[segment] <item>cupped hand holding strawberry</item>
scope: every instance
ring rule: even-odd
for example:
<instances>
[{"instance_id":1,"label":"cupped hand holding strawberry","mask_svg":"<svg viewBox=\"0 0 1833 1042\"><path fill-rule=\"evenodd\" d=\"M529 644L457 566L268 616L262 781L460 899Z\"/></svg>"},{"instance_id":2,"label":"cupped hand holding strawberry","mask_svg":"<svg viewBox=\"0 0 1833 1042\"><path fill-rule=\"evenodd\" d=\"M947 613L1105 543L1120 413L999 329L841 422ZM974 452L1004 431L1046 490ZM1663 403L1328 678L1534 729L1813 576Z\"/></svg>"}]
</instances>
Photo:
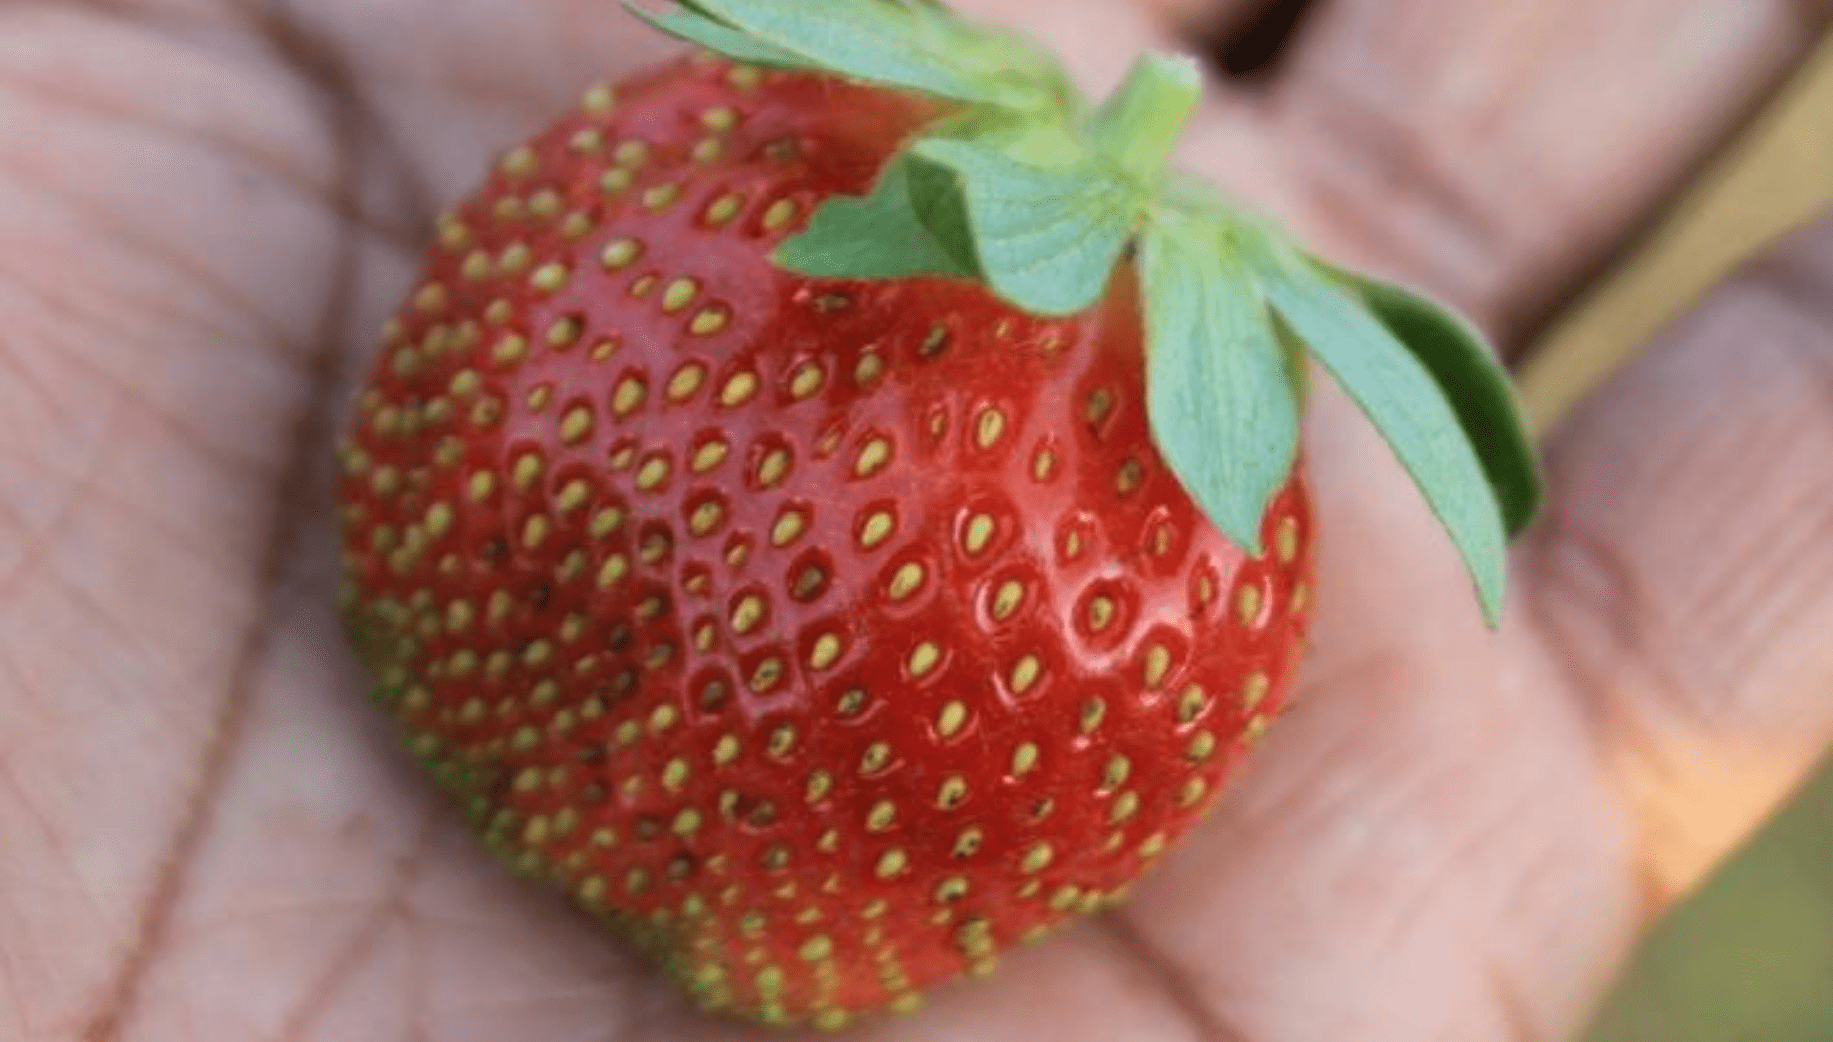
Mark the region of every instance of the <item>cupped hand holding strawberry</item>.
<instances>
[{"instance_id":1,"label":"cupped hand holding strawberry","mask_svg":"<svg viewBox=\"0 0 1833 1042\"><path fill-rule=\"evenodd\" d=\"M127 0L101 8L19 3L0 9L0 346L0 666L0 1035L31 1040L639 1040L751 1038L756 1032L701 1017L588 919L498 871L395 745L394 724L354 694L363 681L339 646L331 426L421 256L433 205L465 191L485 155L567 105L594 76L622 77L669 47L599 0L332 0L263 6ZM1328 377L1313 383L1305 449L1316 521L1315 631L1297 702L1217 806L1123 901L1045 943L1002 954L992 981L938 990L922 1016L870 1018L856 1038L1082 1040L1237 1036L1257 1041L1569 1038L1654 912L1691 888L1819 757L1833 731L1825 690L1830 553L1814 522L1829 499L1823 360L1833 240L1822 230L1736 281L1591 403L1553 442L1550 510L1514 559L1509 623L1487 639L1454 555L1390 450ZM1540 0L1527 33L1517 5L1347 0L1317 6L1275 73L1249 87L1218 79L1192 125L1185 153L1338 254L1412 276L1474 309L1519 359L1524 339L1798 57L1811 24L1763 5L1631 0ZM1231 0L975 0L971 6L1052 35L1091 83L1110 83L1134 48L1190 28L1170 19L1254 8Z\"/></svg>"},{"instance_id":2,"label":"cupped hand holding strawberry","mask_svg":"<svg viewBox=\"0 0 1833 1042\"><path fill-rule=\"evenodd\" d=\"M1501 612L1504 533L1524 525L1539 494L1531 454L1499 368L1472 334L1416 295L1327 267L1167 162L1200 91L1193 63L1149 54L1105 105L1088 109L1048 56L924 1L703 0L655 23L717 52L594 89L556 127L504 156L485 189L445 219L421 284L387 333L344 457L348 619L389 711L492 848L521 872L551 881L644 947L703 1004L774 1022L839 1027L864 1010L913 1008L931 984L992 969L997 953L1118 898L1208 807L1281 706L1308 623L1314 526L1298 460L1308 352L1337 378L1383 432L1462 552L1491 621Z\"/></svg>"}]
</instances>

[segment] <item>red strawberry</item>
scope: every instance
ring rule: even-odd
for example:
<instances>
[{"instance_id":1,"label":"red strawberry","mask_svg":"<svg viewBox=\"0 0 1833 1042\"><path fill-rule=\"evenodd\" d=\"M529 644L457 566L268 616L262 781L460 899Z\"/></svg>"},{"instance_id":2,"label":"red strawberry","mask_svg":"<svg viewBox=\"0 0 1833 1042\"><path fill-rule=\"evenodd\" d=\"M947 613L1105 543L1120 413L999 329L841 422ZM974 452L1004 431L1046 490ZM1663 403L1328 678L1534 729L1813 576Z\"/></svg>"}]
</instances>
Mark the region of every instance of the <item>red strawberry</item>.
<instances>
[{"instance_id":1,"label":"red strawberry","mask_svg":"<svg viewBox=\"0 0 1833 1042\"><path fill-rule=\"evenodd\" d=\"M919 991L1113 898L1199 816L1280 705L1305 632L1312 520L1297 476L1266 501L1260 556L1248 555L1209 522L1156 447L1148 418L1139 276L1124 259L1099 302L1065 318L1038 317L965 278L812 278L785 271L770 254L829 198L866 194L900 148L947 110L931 97L823 76L693 58L587 94L582 109L505 158L486 187L444 221L420 286L387 335L344 456L349 625L416 754L460 799L490 846L520 871L552 881L650 952L703 1003L767 1020L839 1026L855 1011L914 1005Z\"/></svg>"}]
</instances>

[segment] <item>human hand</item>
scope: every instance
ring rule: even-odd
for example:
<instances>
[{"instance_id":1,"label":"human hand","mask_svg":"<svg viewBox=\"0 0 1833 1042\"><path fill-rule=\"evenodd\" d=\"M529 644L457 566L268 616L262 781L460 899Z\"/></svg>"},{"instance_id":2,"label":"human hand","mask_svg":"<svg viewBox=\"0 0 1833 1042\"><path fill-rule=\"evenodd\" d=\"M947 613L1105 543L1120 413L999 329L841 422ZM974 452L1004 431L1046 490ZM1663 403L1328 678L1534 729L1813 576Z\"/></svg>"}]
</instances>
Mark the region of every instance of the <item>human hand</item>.
<instances>
[{"instance_id":1,"label":"human hand","mask_svg":"<svg viewBox=\"0 0 1833 1042\"><path fill-rule=\"evenodd\" d=\"M0 9L0 1038L56 1042L402 1039L638 1042L751 1035L693 1014L618 944L492 866L396 748L337 632L330 450L339 400L367 364L376 328L406 287L433 213L467 189L491 151L533 130L593 79L634 69L668 48L604 0L121 0L112 4L26 1ZM1516 595L1501 633L1485 632L1457 560L1389 455L1337 394L1317 395L1310 450L1324 533L1314 649L1293 710L1213 817L1123 907L1009 958L995 979L940 992L926 1013L865 1028L876 1039L1518 1040L1567 1038L1648 919L1692 884L1785 794L1833 739L1832 544L1833 225L1755 267L1587 405L1551 442L1551 508L1516 556ZM1826 5L1710 0L1332 0L1273 79L1253 92L1221 87L1186 151L1191 162L1287 220L1326 253L1424 286L1475 314L1511 352L1792 63L1830 17ZM1173 23L1226 20L1241 0L983 0L962 6L1030 26L1063 48L1099 92Z\"/></svg>"}]
</instances>

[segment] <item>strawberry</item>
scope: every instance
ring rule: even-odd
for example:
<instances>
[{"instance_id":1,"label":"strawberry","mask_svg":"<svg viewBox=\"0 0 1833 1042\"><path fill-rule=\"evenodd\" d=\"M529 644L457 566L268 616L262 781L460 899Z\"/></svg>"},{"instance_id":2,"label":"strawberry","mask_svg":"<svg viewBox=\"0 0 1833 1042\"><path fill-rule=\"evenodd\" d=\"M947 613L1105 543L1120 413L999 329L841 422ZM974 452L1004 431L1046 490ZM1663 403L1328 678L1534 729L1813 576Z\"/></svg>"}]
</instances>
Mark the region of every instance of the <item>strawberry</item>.
<instances>
[{"instance_id":1,"label":"strawberry","mask_svg":"<svg viewBox=\"0 0 1833 1042\"><path fill-rule=\"evenodd\" d=\"M504 157L483 189L443 220L419 286L387 331L343 454L348 627L415 753L460 802L487 844L520 872L549 881L643 948L703 1004L774 1022L837 1027L862 1010L913 1007L922 991L1114 899L1202 814L1281 706L1306 633L1313 521L1297 460L1298 338L1354 390L1369 383L1318 347L1321 313L1361 337L1386 334L1413 366L1404 407L1435 420L1444 477L1413 466L1494 604L1473 531L1500 533L1533 497L1506 402L1470 336L1414 295L1324 268L1201 192L1161 171L1195 90L1182 65L1152 60L1110 106L1084 119L1055 67L1011 39L960 22L931 0L704 0L658 23L748 63L697 55L586 93L581 107ZM1247 312L1260 336L1216 337L1227 289L1249 283L1183 247L1221 235L1262 274ZM802 51L780 18L863 29L906 47L863 57ZM1205 418L1240 392L1249 423ZM1264 344L1258 363L1227 358L1234 341ZM1315 315L1286 297L1335 293ZM1081 219L1115 201L1124 223ZM1011 233L1001 214L1043 212Z\"/></svg>"}]
</instances>

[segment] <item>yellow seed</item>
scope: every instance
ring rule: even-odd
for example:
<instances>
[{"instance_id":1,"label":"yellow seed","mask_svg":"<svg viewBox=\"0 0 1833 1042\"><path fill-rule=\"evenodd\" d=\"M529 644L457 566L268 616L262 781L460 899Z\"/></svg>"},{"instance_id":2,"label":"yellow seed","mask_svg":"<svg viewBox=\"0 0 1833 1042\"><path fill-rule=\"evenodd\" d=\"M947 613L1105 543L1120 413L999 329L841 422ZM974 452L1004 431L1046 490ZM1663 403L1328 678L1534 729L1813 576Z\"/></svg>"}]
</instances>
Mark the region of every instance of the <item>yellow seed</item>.
<instances>
[{"instance_id":1,"label":"yellow seed","mask_svg":"<svg viewBox=\"0 0 1833 1042\"><path fill-rule=\"evenodd\" d=\"M584 93L581 104L583 109L591 115L600 116L608 114L613 110L616 104L616 93L611 87L602 84L592 86Z\"/></svg>"},{"instance_id":2,"label":"yellow seed","mask_svg":"<svg viewBox=\"0 0 1833 1042\"><path fill-rule=\"evenodd\" d=\"M882 469L891 457L891 445L887 440L875 437L866 443L860 451L855 463L855 474L860 477L867 477Z\"/></svg>"},{"instance_id":3,"label":"yellow seed","mask_svg":"<svg viewBox=\"0 0 1833 1042\"><path fill-rule=\"evenodd\" d=\"M792 725L784 724L774 729L769 738L766 749L767 755L775 759L781 759L785 757L793 750L796 738L796 731Z\"/></svg>"},{"instance_id":4,"label":"yellow seed","mask_svg":"<svg viewBox=\"0 0 1833 1042\"><path fill-rule=\"evenodd\" d=\"M1190 723L1201 712L1206 698L1205 692L1199 685L1191 684L1180 693L1176 708L1176 715L1179 723Z\"/></svg>"},{"instance_id":5,"label":"yellow seed","mask_svg":"<svg viewBox=\"0 0 1833 1042\"><path fill-rule=\"evenodd\" d=\"M967 720L967 707L959 700L946 703L938 715L936 726L938 734L944 738L949 738L958 733Z\"/></svg>"},{"instance_id":6,"label":"yellow seed","mask_svg":"<svg viewBox=\"0 0 1833 1042\"><path fill-rule=\"evenodd\" d=\"M914 561L901 565L893 575L887 590L888 596L894 601L902 601L908 598L922 586L926 577L926 570L922 564Z\"/></svg>"},{"instance_id":7,"label":"yellow seed","mask_svg":"<svg viewBox=\"0 0 1833 1042\"><path fill-rule=\"evenodd\" d=\"M762 620L765 610L763 600L755 595L746 595L733 609L730 621L734 631L742 635L750 632Z\"/></svg>"},{"instance_id":8,"label":"yellow seed","mask_svg":"<svg viewBox=\"0 0 1833 1042\"><path fill-rule=\"evenodd\" d=\"M840 638L836 634L828 633L820 636L816 641L810 653L809 666L816 670L824 670L830 668L840 655L842 650Z\"/></svg>"},{"instance_id":9,"label":"yellow seed","mask_svg":"<svg viewBox=\"0 0 1833 1042\"><path fill-rule=\"evenodd\" d=\"M691 469L696 474L704 474L718 467L729 455L729 446L723 441L710 441L696 450L691 462Z\"/></svg>"},{"instance_id":10,"label":"yellow seed","mask_svg":"<svg viewBox=\"0 0 1833 1042\"><path fill-rule=\"evenodd\" d=\"M562 443L575 444L585 439L591 432L593 425L593 416L589 408L582 406L577 406L567 412L562 421L560 432Z\"/></svg>"},{"instance_id":11,"label":"yellow seed","mask_svg":"<svg viewBox=\"0 0 1833 1042\"><path fill-rule=\"evenodd\" d=\"M492 351L492 359L495 365L502 367L513 366L525 360L528 354L528 343L525 337L514 333L506 333L495 344Z\"/></svg>"},{"instance_id":12,"label":"yellow seed","mask_svg":"<svg viewBox=\"0 0 1833 1042\"><path fill-rule=\"evenodd\" d=\"M706 137L696 143L691 152L692 157L696 162L708 163L718 159L724 152L724 144L718 137Z\"/></svg>"},{"instance_id":13,"label":"yellow seed","mask_svg":"<svg viewBox=\"0 0 1833 1042\"><path fill-rule=\"evenodd\" d=\"M1106 792L1115 790L1125 783L1130 774L1131 766L1130 760L1124 755L1117 754L1112 756L1104 767L1100 791Z\"/></svg>"},{"instance_id":14,"label":"yellow seed","mask_svg":"<svg viewBox=\"0 0 1833 1042\"><path fill-rule=\"evenodd\" d=\"M1155 833L1139 844L1138 853L1143 858L1154 858L1163 852L1166 844L1166 837L1161 833Z\"/></svg>"},{"instance_id":15,"label":"yellow seed","mask_svg":"<svg viewBox=\"0 0 1833 1042\"><path fill-rule=\"evenodd\" d=\"M1150 690L1157 690L1163 682L1170 665L1170 653L1164 646L1155 644L1147 649L1144 670L1144 680L1146 688Z\"/></svg>"},{"instance_id":16,"label":"yellow seed","mask_svg":"<svg viewBox=\"0 0 1833 1042\"><path fill-rule=\"evenodd\" d=\"M1097 632L1103 631L1112 623L1116 608L1113 600L1105 596L1096 596L1090 603L1087 610L1087 617L1090 628Z\"/></svg>"},{"instance_id":17,"label":"yellow seed","mask_svg":"<svg viewBox=\"0 0 1833 1042\"><path fill-rule=\"evenodd\" d=\"M918 644L912 651L907 662L907 669L913 677L923 677L934 669L941 657L941 649L933 642L925 641Z\"/></svg>"},{"instance_id":18,"label":"yellow seed","mask_svg":"<svg viewBox=\"0 0 1833 1042\"><path fill-rule=\"evenodd\" d=\"M1054 853L1049 843L1039 842L1028 848L1022 857L1021 870L1028 874L1035 874L1041 871L1049 865L1053 859Z\"/></svg>"},{"instance_id":19,"label":"yellow seed","mask_svg":"<svg viewBox=\"0 0 1833 1042\"><path fill-rule=\"evenodd\" d=\"M646 397L647 389L642 381L634 377L628 377L619 383L613 393L612 407L615 414L621 418L628 416L641 406Z\"/></svg>"},{"instance_id":20,"label":"yellow seed","mask_svg":"<svg viewBox=\"0 0 1833 1042\"><path fill-rule=\"evenodd\" d=\"M1115 402L1115 395L1107 389L1098 389L1090 394L1085 406L1085 417L1089 422L1097 424L1108 416L1112 409Z\"/></svg>"},{"instance_id":21,"label":"yellow seed","mask_svg":"<svg viewBox=\"0 0 1833 1042\"><path fill-rule=\"evenodd\" d=\"M563 515L567 514L582 507L591 496L591 486L583 479L576 478L568 482L561 490L556 499L557 510Z\"/></svg>"},{"instance_id":22,"label":"yellow seed","mask_svg":"<svg viewBox=\"0 0 1833 1042\"><path fill-rule=\"evenodd\" d=\"M703 215L705 223L713 227L723 226L736 217L743 207L743 197L734 193L727 193L720 196L708 205Z\"/></svg>"},{"instance_id":23,"label":"yellow seed","mask_svg":"<svg viewBox=\"0 0 1833 1042\"><path fill-rule=\"evenodd\" d=\"M892 534L894 523L892 516L888 512L880 511L869 516L861 530L859 541L862 548L870 550L880 545Z\"/></svg>"},{"instance_id":24,"label":"yellow seed","mask_svg":"<svg viewBox=\"0 0 1833 1042\"><path fill-rule=\"evenodd\" d=\"M765 488L775 487L788 473L791 461L788 451L780 447L769 451L759 462L756 475L757 481Z\"/></svg>"},{"instance_id":25,"label":"yellow seed","mask_svg":"<svg viewBox=\"0 0 1833 1042\"><path fill-rule=\"evenodd\" d=\"M787 226L796 215L797 207L793 201L785 198L777 200L767 210L763 218L763 227L769 231L777 231Z\"/></svg>"},{"instance_id":26,"label":"yellow seed","mask_svg":"<svg viewBox=\"0 0 1833 1042\"><path fill-rule=\"evenodd\" d=\"M984 839L984 831L976 826L970 826L958 834L952 852L954 857L961 858L969 857L978 852Z\"/></svg>"},{"instance_id":27,"label":"yellow seed","mask_svg":"<svg viewBox=\"0 0 1833 1042\"><path fill-rule=\"evenodd\" d=\"M740 750L740 744L738 738L731 734L724 734L716 743L713 753L713 760L716 766L721 767L726 766L736 760Z\"/></svg>"},{"instance_id":28,"label":"yellow seed","mask_svg":"<svg viewBox=\"0 0 1833 1042\"><path fill-rule=\"evenodd\" d=\"M866 823L868 831L872 833L881 833L889 829L895 821L896 815L896 806L891 800L880 800L871 809L868 814Z\"/></svg>"},{"instance_id":29,"label":"yellow seed","mask_svg":"<svg viewBox=\"0 0 1833 1042\"><path fill-rule=\"evenodd\" d=\"M629 169L614 168L605 171L599 178L599 187L602 193L613 196L619 195L630 187L633 179Z\"/></svg>"},{"instance_id":30,"label":"yellow seed","mask_svg":"<svg viewBox=\"0 0 1833 1042\"><path fill-rule=\"evenodd\" d=\"M527 394L525 400L530 411L538 413L544 411L551 403L553 395L553 387L548 384L541 384L531 389Z\"/></svg>"},{"instance_id":31,"label":"yellow seed","mask_svg":"<svg viewBox=\"0 0 1833 1042\"><path fill-rule=\"evenodd\" d=\"M1104 700L1097 697L1086 700L1080 710L1079 721L1079 728L1082 734L1087 735L1098 729L1105 716L1106 704Z\"/></svg>"},{"instance_id":32,"label":"yellow seed","mask_svg":"<svg viewBox=\"0 0 1833 1042\"><path fill-rule=\"evenodd\" d=\"M689 363L677 371L668 383L667 394L671 401L679 403L689 400L703 385L706 374L706 368L698 363Z\"/></svg>"},{"instance_id":33,"label":"yellow seed","mask_svg":"<svg viewBox=\"0 0 1833 1042\"><path fill-rule=\"evenodd\" d=\"M943 781L938 792L936 804L940 809L950 810L960 805L966 798L968 791L968 787L965 779L958 775L951 775Z\"/></svg>"},{"instance_id":34,"label":"yellow seed","mask_svg":"<svg viewBox=\"0 0 1833 1042\"><path fill-rule=\"evenodd\" d=\"M724 513L723 509L717 501L708 501L695 508L690 518L690 530L696 536L705 536L714 530L723 519Z\"/></svg>"},{"instance_id":35,"label":"yellow seed","mask_svg":"<svg viewBox=\"0 0 1833 1042\"><path fill-rule=\"evenodd\" d=\"M498 271L505 277L515 275L525 270L532 261L532 251L525 242L513 242L504 248L497 261Z\"/></svg>"},{"instance_id":36,"label":"yellow seed","mask_svg":"<svg viewBox=\"0 0 1833 1042\"><path fill-rule=\"evenodd\" d=\"M907 854L900 848L890 848L881 855L875 867L875 875L881 879L888 879L896 876L905 870L908 864Z\"/></svg>"},{"instance_id":37,"label":"yellow seed","mask_svg":"<svg viewBox=\"0 0 1833 1042\"><path fill-rule=\"evenodd\" d=\"M1014 694L1023 694L1033 686L1041 674L1041 662L1035 655L1027 654L1019 659L1012 669L1009 681L1010 687Z\"/></svg>"},{"instance_id":38,"label":"yellow seed","mask_svg":"<svg viewBox=\"0 0 1833 1042\"><path fill-rule=\"evenodd\" d=\"M760 693L767 691L774 687L784 674L785 670L782 660L773 656L763 660L752 673L748 685L752 691Z\"/></svg>"},{"instance_id":39,"label":"yellow seed","mask_svg":"<svg viewBox=\"0 0 1833 1042\"><path fill-rule=\"evenodd\" d=\"M820 366L812 362L805 362L798 367L792 376L790 386L792 396L799 400L805 400L819 391L825 379L825 374Z\"/></svg>"},{"instance_id":40,"label":"yellow seed","mask_svg":"<svg viewBox=\"0 0 1833 1042\"><path fill-rule=\"evenodd\" d=\"M559 194L552 188L539 190L529 201L529 209L536 216L546 220L550 220L557 215L562 204L562 200Z\"/></svg>"},{"instance_id":41,"label":"yellow seed","mask_svg":"<svg viewBox=\"0 0 1833 1042\"><path fill-rule=\"evenodd\" d=\"M755 374L748 372L740 372L731 377L721 390L720 398L721 404L727 407L735 407L745 403L753 397L758 387L758 380Z\"/></svg>"},{"instance_id":42,"label":"yellow seed","mask_svg":"<svg viewBox=\"0 0 1833 1042\"><path fill-rule=\"evenodd\" d=\"M666 183L652 187L644 192L641 201L644 208L652 212L660 212L667 209L680 197L680 187L672 183Z\"/></svg>"},{"instance_id":43,"label":"yellow seed","mask_svg":"<svg viewBox=\"0 0 1833 1042\"><path fill-rule=\"evenodd\" d=\"M977 424L976 443L981 449L988 449L998 441L1005 429L1005 415L999 410L990 408L981 413Z\"/></svg>"},{"instance_id":44,"label":"yellow seed","mask_svg":"<svg viewBox=\"0 0 1833 1042\"><path fill-rule=\"evenodd\" d=\"M1194 805L1202 799L1207 789L1207 784L1202 778L1190 778L1180 788L1176 799L1180 807L1188 808Z\"/></svg>"},{"instance_id":45,"label":"yellow seed","mask_svg":"<svg viewBox=\"0 0 1833 1042\"><path fill-rule=\"evenodd\" d=\"M604 560L597 577L597 583L600 588L608 588L614 585L628 573L628 560L621 554L616 554Z\"/></svg>"},{"instance_id":46,"label":"yellow seed","mask_svg":"<svg viewBox=\"0 0 1833 1042\"><path fill-rule=\"evenodd\" d=\"M881 741L870 744L862 758L860 770L861 774L870 774L878 772L888 765L891 757L891 750L887 743Z\"/></svg>"},{"instance_id":47,"label":"yellow seed","mask_svg":"<svg viewBox=\"0 0 1833 1042\"><path fill-rule=\"evenodd\" d=\"M995 527L994 518L985 514L975 514L969 521L963 540L965 548L970 555L978 555L985 550L993 534Z\"/></svg>"},{"instance_id":48,"label":"yellow seed","mask_svg":"<svg viewBox=\"0 0 1833 1042\"><path fill-rule=\"evenodd\" d=\"M429 536L436 539L441 537L449 531L455 519L455 512L449 504L440 502L432 505L426 513L424 523L425 529Z\"/></svg>"},{"instance_id":49,"label":"yellow seed","mask_svg":"<svg viewBox=\"0 0 1833 1042\"><path fill-rule=\"evenodd\" d=\"M679 278L672 281L664 291L663 300L663 308L666 313L672 314L683 310L699 293L699 285L694 279Z\"/></svg>"},{"instance_id":50,"label":"yellow seed","mask_svg":"<svg viewBox=\"0 0 1833 1042\"><path fill-rule=\"evenodd\" d=\"M642 245L632 238L625 237L612 240L601 253L601 263L608 270L620 270L635 261L642 252Z\"/></svg>"},{"instance_id":51,"label":"yellow seed","mask_svg":"<svg viewBox=\"0 0 1833 1042\"><path fill-rule=\"evenodd\" d=\"M545 294L555 293L565 285L570 275L565 265L559 262L550 262L539 267L530 278L530 283L533 288Z\"/></svg>"},{"instance_id":52,"label":"yellow seed","mask_svg":"<svg viewBox=\"0 0 1833 1042\"><path fill-rule=\"evenodd\" d=\"M811 804L818 803L831 791L832 783L832 776L826 770L816 770L809 775L807 782L805 796L806 801Z\"/></svg>"},{"instance_id":53,"label":"yellow seed","mask_svg":"<svg viewBox=\"0 0 1833 1042\"><path fill-rule=\"evenodd\" d=\"M1251 584L1244 584L1237 590L1235 607L1238 620L1244 625L1252 625L1259 619L1263 602L1261 587Z\"/></svg>"},{"instance_id":54,"label":"yellow seed","mask_svg":"<svg viewBox=\"0 0 1833 1042\"><path fill-rule=\"evenodd\" d=\"M1119 825L1131 819L1137 812L1139 805L1139 798L1136 793L1130 791L1119 794L1112 805L1108 817L1109 824Z\"/></svg>"},{"instance_id":55,"label":"yellow seed","mask_svg":"<svg viewBox=\"0 0 1833 1042\"><path fill-rule=\"evenodd\" d=\"M1117 491L1123 496L1128 495L1137 490L1143 479L1143 469L1138 460L1129 458L1121 464L1116 481Z\"/></svg>"},{"instance_id":56,"label":"yellow seed","mask_svg":"<svg viewBox=\"0 0 1833 1042\"><path fill-rule=\"evenodd\" d=\"M1193 762L1201 762L1206 760L1214 753L1217 743L1215 735L1206 730L1197 733L1188 744L1186 751L1186 758Z\"/></svg>"},{"instance_id":57,"label":"yellow seed","mask_svg":"<svg viewBox=\"0 0 1833 1042\"><path fill-rule=\"evenodd\" d=\"M550 527L548 520L544 515L532 515L527 520L524 526L522 542L526 549L536 549L544 543Z\"/></svg>"},{"instance_id":58,"label":"yellow seed","mask_svg":"<svg viewBox=\"0 0 1833 1042\"><path fill-rule=\"evenodd\" d=\"M714 335L725 328L729 320L729 313L722 307L715 306L704 309L697 313L690 323L689 330L693 335L702 337Z\"/></svg>"},{"instance_id":59,"label":"yellow seed","mask_svg":"<svg viewBox=\"0 0 1833 1042\"><path fill-rule=\"evenodd\" d=\"M569 140L569 147L582 154L590 154L599 151L604 145L604 133L597 128L587 127L576 132Z\"/></svg>"},{"instance_id":60,"label":"yellow seed","mask_svg":"<svg viewBox=\"0 0 1833 1042\"><path fill-rule=\"evenodd\" d=\"M519 491L527 492L540 477L543 471L542 459L534 453L526 453L518 458L513 465L511 475L513 483Z\"/></svg>"},{"instance_id":61,"label":"yellow seed","mask_svg":"<svg viewBox=\"0 0 1833 1042\"><path fill-rule=\"evenodd\" d=\"M596 513L591 522L589 530L593 537L602 539L614 532L621 527L623 520L623 513L615 507L607 507Z\"/></svg>"},{"instance_id":62,"label":"yellow seed","mask_svg":"<svg viewBox=\"0 0 1833 1042\"><path fill-rule=\"evenodd\" d=\"M883 360L876 352L867 352L861 356L855 368L854 375L856 383L863 386L869 384L878 378L883 373Z\"/></svg>"},{"instance_id":63,"label":"yellow seed","mask_svg":"<svg viewBox=\"0 0 1833 1042\"><path fill-rule=\"evenodd\" d=\"M780 548L787 546L800 537L806 529L807 520L805 515L795 510L789 510L779 516L772 528L771 539L773 545Z\"/></svg>"},{"instance_id":64,"label":"yellow seed","mask_svg":"<svg viewBox=\"0 0 1833 1042\"><path fill-rule=\"evenodd\" d=\"M647 161L650 152L648 144L641 140L632 139L620 143L613 153L613 160L617 165L628 168L638 167Z\"/></svg>"},{"instance_id":65,"label":"yellow seed","mask_svg":"<svg viewBox=\"0 0 1833 1042\"><path fill-rule=\"evenodd\" d=\"M1049 479L1054 473L1056 465L1056 455L1047 449L1038 453L1033 461L1032 474L1034 479L1041 482Z\"/></svg>"},{"instance_id":66,"label":"yellow seed","mask_svg":"<svg viewBox=\"0 0 1833 1042\"><path fill-rule=\"evenodd\" d=\"M1008 621L1024 601L1025 590L1023 584L1016 580L1008 580L996 590L991 609L991 614L996 621Z\"/></svg>"},{"instance_id":67,"label":"yellow seed","mask_svg":"<svg viewBox=\"0 0 1833 1042\"><path fill-rule=\"evenodd\" d=\"M1253 716L1249 721L1243 731L1243 741L1251 747L1259 743L1270 729L1272 724L1271 718L1264 714Z\"/></svg>"}]
</instances>

